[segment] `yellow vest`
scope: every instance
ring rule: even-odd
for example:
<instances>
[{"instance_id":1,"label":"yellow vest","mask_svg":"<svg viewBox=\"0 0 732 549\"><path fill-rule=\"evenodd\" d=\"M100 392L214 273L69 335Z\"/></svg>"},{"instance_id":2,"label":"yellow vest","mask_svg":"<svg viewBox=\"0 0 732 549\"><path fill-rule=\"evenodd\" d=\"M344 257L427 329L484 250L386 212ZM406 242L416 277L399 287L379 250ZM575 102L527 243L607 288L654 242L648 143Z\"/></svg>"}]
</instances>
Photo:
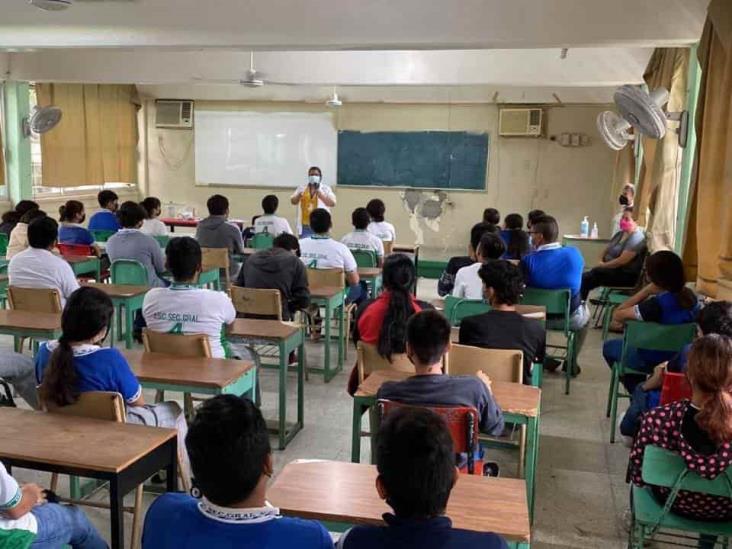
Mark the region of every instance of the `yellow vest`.
<instances>
[{"instance_id":1,"label":"yellow vest","mask_svg":"<svg viewBox=\"0 0 732 549\"><path fill-rule=\"evenodd\" d=\"M312 211L318 207L318 201L319 201L317 192L311 196L310 191L307 187L300 198L301 220L301 224L304 226L309 226L309 218Z\"/></svg>"}]
</instances>

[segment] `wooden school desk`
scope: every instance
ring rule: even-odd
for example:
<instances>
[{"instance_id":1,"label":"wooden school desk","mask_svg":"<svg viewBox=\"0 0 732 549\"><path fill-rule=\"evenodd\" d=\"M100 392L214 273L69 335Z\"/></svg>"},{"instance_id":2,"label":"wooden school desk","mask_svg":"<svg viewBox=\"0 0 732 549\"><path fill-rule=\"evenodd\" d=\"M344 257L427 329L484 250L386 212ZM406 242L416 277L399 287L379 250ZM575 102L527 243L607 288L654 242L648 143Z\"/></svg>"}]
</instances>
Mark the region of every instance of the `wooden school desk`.
<instances>
[{"instance_id":1,"label":"wooden school desk","mask_svg":"<svg viewBox=\"0 0 732 549\"><path fill-rule=\"evenodd\" d=\"M526 485L530 516L533 517L534 499L538 453L541 393L539 388L518 383L492 381L492 393L503 412L506 422L527 426L526 447L525 457ZM362 416L376 401L378 391L384 381L401 381L415 374L389 370L379 370L370 374L359 387L353 398L352 453L352 462L356 463L360 462L360 445Z\"/></svg>"},{"instance_id":2,"label":"wooden school desk","mask_svg":"<svg viewBox=\"0 0 732 549\"><path fill-rule=\"evenodd\" d=\"M329 461L315 461L303 460L287 464L268 490L268 500L285 515L328 522L329 530L333 523L339 523L341 532L350 525L384 525L382 515L392 510L379 497L375 489L376 468L371 465ZM482 532L494 532L504 537L511 547L530 548L530 527L525 488L522 480L485 477L469 475L460 475L451 493L446 513L452 521L454 527Z\"/></svg>"},{"instance_id":3,"label":"wooden school desk","mask_svg":"<svg viewBox=\"0 0 732 549\"><path fill-rule=\"evenodd\" d=\"M369 289L370 297L373 298L377 297L382 287L382 268L374 267L359 267L357 272L358 272L360 279L366 282Z\"/></svg>"},{"instance_id":4,"label":"wooden school desk","mask_svg":"<svg viewBox=\"0 0 732 549\"><path fill-rule=\"evenodd\" d=\"M247 395L253 400L256 387L256 373L254 364L248 361L199 357L188 357L163 353L153 353L140 350L125 350L123 354L143 387L158 390L214 395L223 394Z\"/></svg>"},{"instance_id":5,"label":"wooden school desk","mask_svg":"<svg viewBox=\"0 0 732 549\"><path fill-rule=\"evenodd\" d=\"M327 384L342 368L343 364L345 347L345 324L344 320L345 310L345 297L344 288L332 286L334 287L325 287L311 288L310 293L311 303L325 308L325 316L322 321L325 333L324 344L324 368L308 368L309 372L322 373ZM331 369L331 322L336 311L338 315L338 334L337 338L338 350L337 357L338 361L336 368Z\"/></svg>"},{"instance_id":6,"label":"wooden school desk","mask_svg":"<svg viewBox=\"0 0 732 549\"><path fill-rule=\"evenodd\" d=\"M254 345L274 345L278 347L279 359L279 383L278 388L279 396L277 426L275 430L278 435L278 448L283 451L286 446L303 427L304 423L304 374L305 362L304 329L298 326L274 320L236 319L229 329L228 334L231 339L237 339L246 343L252 351L258 367L260 363L260 357L253 348ZM296 349L298 355L297 374L297 422L287 424L287 377L289 362L289 354Z\"/></svg>"},{"instance_id":7,"label":"wooden school desk","mask_svg":"<svg viewBox=\"0 0 732 549\"><path fill-rule=\"evenodd\" d=\"M112 549L124 549L123 497L161 469L167 469L167 491L176 491L177 467L177 435L175 430L114 422L9 408L3 408L0 414L0 458L10 473L12 466L97 479L109 482Z\"/></svg>"},{"instance_id":8,"label":"wooden school desk","mask_svg":"<svg viewBox=\"0 0 732 549\"><path fill-rule=\"evenodd\" d=\"M99 282L101 277L101 262L99 258L95 256L60 256L71 266L72 270L76 276L87 274L93 274L96 281Z\"/></svg>"},{"instance_id":9,"label":"wooden school desk","mask_svg":"<svg viewBox=\"0 0 732 549\"><path fill-rule=\"evenodd\" d=\"M15 350L19 351L17 338L33 338L36 342L39 340L53 340L58 339L61 335L61 313L42 313L4 309L0 311L0 334L14 336L16 340Z\"/></svg>"},{"instance_id":10,"label":"wooden school desk","mask_svg":"<svg viewBox=\"0 0 732 549\"><path fill-rule=\"evenodd\" d=\"M131 349L133 345L133 328L135 312L142 308L145 295L150 288L146 286L94 283L87 283L84 285L99 289L108 295L112 301L115 309L114 321L113 324L116 324L118 338L122 340L122 325L121 327L122 308L124 308L125 326L124 333L125 345L127 349ZM111 341L113 346L115 341L113 329Z\"/></svg>"}]
</instances>

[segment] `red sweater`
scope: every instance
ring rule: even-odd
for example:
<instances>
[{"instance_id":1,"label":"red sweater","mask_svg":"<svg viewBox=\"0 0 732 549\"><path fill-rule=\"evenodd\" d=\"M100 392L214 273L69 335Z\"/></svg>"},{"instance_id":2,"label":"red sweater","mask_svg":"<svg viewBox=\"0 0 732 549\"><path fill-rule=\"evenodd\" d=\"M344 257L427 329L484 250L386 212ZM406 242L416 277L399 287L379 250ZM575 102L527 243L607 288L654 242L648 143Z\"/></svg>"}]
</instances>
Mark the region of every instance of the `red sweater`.
<instances>
[{"instance_id":1,"label":"red sweater","mask_svg":"<svg viewBox=\"0 0 732 549\"><path fill-rule=\"evenodd\" d=\"M372 344L378 344L380 331L389 306L391 296L391 292L384 291L363 310L358 319L358 330L361 342ZM414 297L410 295L411 303L415 313L420 312L422 308Z\"/></svg>"}]
</instances>

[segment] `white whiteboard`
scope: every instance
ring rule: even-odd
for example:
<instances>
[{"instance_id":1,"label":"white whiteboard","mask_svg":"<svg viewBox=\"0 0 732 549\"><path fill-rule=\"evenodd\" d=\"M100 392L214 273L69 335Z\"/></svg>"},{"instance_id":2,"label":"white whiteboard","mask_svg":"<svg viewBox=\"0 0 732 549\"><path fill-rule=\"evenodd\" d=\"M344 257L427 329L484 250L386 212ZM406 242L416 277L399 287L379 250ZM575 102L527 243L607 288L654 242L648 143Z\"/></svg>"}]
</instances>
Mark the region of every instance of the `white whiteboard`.
<instances>
[{"instance_id":1,"label":"white whiteboard","mask_svg":"<svg viewBox=\"0 0 732 549\"><path fill-rule=\"evenodd\" d=\"M206 185L262 186L294 188L307 182L307 171L310 166L319 166L323 174L323 182L331 186L335 185L337 164L337 133L332 113L269 113L245 111L218 111L196 110L194 115L195 141L195 178L197 184Z\"/></svg>"}]
</instances>

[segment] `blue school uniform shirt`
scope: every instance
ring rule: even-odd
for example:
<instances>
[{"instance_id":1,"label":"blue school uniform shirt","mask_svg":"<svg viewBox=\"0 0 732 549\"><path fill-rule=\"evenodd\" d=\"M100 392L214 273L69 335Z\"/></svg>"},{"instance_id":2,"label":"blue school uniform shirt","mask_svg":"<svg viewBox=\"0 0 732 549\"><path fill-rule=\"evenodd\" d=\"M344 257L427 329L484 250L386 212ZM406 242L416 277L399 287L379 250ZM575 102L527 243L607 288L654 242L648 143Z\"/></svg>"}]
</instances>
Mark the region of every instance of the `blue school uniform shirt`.
<instances>
[{"instance_id":1,"label":"blue school uniform shirt","mask_svg":"<svg viewBox=\"0 0 732 549\"><path fill-rule=\"evenodd\" d=\"M102 210L92 215L89 221L88 226L89 230L118 231L121 227L115 213L108 210Z\"/></svg>"},{"instance_id":2,"label":"blue school uniform shirt","mask_svg":"<svg viewBox=\"0 0 732 549\"><path fill-rule=\"evenodd\" d=\"M427 519L403 519L390 514L382 515L387 526L357 526L346 532L341 538L337 546L338 549L412 549L476 548L487 549L508 549L506 541L496 534L471 531L453 528L451 520L444 516Z\"/></svg>"},{"instance_id":3,"label":"blue school uniform shirt","mask_svg":"<svg viewBox=\"0 0 732 549\"><path fill-rule=\"evenodd\" d=\"M561 289L568 288L572 291L571 310L572 314L581 305L580 290L584 265L584 260L578 249L574 247L563 247L558 243L552 243L541 246L535 251L524 257L521 261L521 266L526 286L542 289Z\"/></svg>"},{"instance_id":4,"label":"blue school uniform shirt","mask_svg":"<svg viewBox=\"0 0 732 549\"><path fill-rule=\"evenodd\" d=\"M116 348L104 348L94 345L81 345L73 348L74 354L74 366L77 377L76 382L76 388L79 393L94 391L112 391L120 393L127 403L132 403L140 397L142 390L140 384L123 355ZM58 341L50 341L42 344L36 357L35 363L36 382L41 383L52 353L58 345Z\"/></svg>"},{"instance_id":5,"label":"blue school uniform shirt","mask_svg":"<svg viewBox=\"0 0 732 549\"><path fill-rule=\"evenodd\" d=\"M280 516L278 508L239 509L218 507L204 499L198 500L183 493L167 493L158 497L148 510L145 519L142 542L143 549L298 549L333 549L333 542L327 530L318 522Z\"/></svg>"},{"instance_id":6,"label":"blue school uniform shirt","mask_svg":"<svg viewBox=\"0 0 732 549\"><path fill-rule=\"evenodd\" d=\"M63 224L59 227L58 234L58 241L62 244L85 245L90 245L94 244L95 240L90 231L83 227L71 224Z\"/></svg>"},{"instance_id":7,"label":"blue school uniform shirt","mask_svg":"<svg viewBox=\"0 0 732 549\"><path fill-rule=\"evenodd\" d=\"M663 292L640 303L634 307L634 312L637 319L648 322L654 322L667 325L675 325L694 322L700 308L697 301L691 309L685 309L679 304L677 296L669 292ZM673 358L676 353L663 351L650 351L639 349L638 354L647 365L656 365Z\"/></svg>"}]
</instances>

